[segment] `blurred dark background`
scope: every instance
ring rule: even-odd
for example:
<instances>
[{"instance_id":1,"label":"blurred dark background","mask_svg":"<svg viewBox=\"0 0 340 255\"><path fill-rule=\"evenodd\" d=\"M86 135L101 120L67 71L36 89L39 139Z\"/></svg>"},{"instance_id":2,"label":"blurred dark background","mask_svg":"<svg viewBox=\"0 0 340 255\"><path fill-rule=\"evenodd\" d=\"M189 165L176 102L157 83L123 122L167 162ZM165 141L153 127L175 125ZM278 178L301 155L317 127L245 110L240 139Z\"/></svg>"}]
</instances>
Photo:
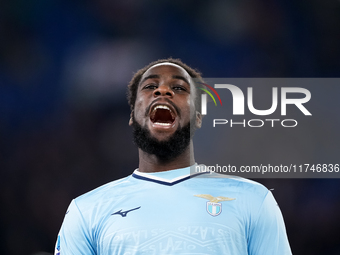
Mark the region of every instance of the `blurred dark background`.
<instances>
[{"instance_id":1,"label":"blurred dark background","mask_svg":"<svg viewBox=\"0 0 340 255\"><path fill-rule=\"evenodd\" d=\"M155 59L169 57L180 58L186 63L202 72L205 77L340 77L340 0L300 0L221 0L217 1L187 0L178 1L134 0L121 1L109 0L1 0L0 5L0 239L1 254L17 255L53 253L56 238L68 205L72 199L98 186L130 174L138 165L137 150L132 142L131 130L128 126L129 108L125 98L126 87L134 72ZM340 254L339 232L340 228L340 179L267 179L258 181L273 189L284 216L293 254L332 255ZM339 120L339 116L329 116L334 121ZM322 153L322 144L318 149Z\"/></svg>"}]
</instances>

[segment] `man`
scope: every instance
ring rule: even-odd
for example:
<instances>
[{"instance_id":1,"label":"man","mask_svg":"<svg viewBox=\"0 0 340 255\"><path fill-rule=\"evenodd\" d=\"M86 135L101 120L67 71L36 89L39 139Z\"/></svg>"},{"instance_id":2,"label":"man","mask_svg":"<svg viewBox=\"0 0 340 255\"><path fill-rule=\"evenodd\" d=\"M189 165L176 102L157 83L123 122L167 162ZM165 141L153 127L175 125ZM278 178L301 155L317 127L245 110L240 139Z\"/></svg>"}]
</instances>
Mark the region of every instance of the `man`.
<instances>
[{"instance_id":1,"label":"man","mask_svg":"<svg viewBox=\"0 0 340 255\"><path fill-rule=\"evenodd\" d=\"M200 95L193 82L194 78L201 78L200 74L178 60L168 59L154 62L137 72L130 83L128 97L132 112L129 124L133 127L134 139L139 151L139 167L129 176L102 186L73 200L68 209L58 237L55 254L69 255L86 254L148 254L178 254L285 255L291 254L281 213L270 191L258 183L241 178L217 178L221 175L214 174L214 178L195 178L190 173L190 166L196 166L194 157L192 136L195 130L201 126L202 118L198 110Z\"/></svg>"}]
</instances>

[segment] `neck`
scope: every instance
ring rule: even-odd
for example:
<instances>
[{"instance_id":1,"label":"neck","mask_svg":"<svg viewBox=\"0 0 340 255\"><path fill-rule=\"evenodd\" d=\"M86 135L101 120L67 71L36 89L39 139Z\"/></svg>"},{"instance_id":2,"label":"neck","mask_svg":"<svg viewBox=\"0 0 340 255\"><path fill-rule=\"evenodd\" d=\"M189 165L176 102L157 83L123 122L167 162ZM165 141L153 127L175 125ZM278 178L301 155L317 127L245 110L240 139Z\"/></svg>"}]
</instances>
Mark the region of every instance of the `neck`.
<instances>
[{"instance_id":1,"label":"neck","mask_svg":"<svg viewBox=\"0 0 340 255\"><path fill-rule=\"evenodd\" d=\"M190 143L186 150L180 155L174 159L168 160L169 161L164 161L158 158L157 156L153 154L149 154L140 149L139 150L139 169L137 169L141 172L160 172L165 171L182 168L188 167L194 164L195 163L193 145L192 141L190 141Z\"/></svg>"}]
</instances>

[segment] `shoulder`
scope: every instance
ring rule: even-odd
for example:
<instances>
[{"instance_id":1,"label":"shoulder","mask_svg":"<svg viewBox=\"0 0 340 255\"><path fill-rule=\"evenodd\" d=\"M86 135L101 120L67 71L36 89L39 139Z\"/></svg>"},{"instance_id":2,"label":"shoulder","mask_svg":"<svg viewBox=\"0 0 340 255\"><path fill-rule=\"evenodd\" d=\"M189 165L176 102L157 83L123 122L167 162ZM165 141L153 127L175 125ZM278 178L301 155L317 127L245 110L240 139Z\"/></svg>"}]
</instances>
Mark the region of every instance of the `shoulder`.
<instances>
[{"instance_id":1,"label":"shoulder","mask_svg":"<svg viewBox=\"0 0 340 255\"><path fill-rule=\"evenodd\" d=\"M248 179L242 177L227 175L216 173L206 174L205 176L210 184L220 188L220 189L227 188L230 190L232 190L239 195L243 196L249 200L255 199L258 200L263 200L267 195L270 191L262 184L258 182Z\"/></svg>"},{"instance_id":2,"label":"shoulder","mask_svg":"<svg viewBox=\"0 0 340 255\"><path fill-rule=\"evenodd\" d=\"M113 200L116 200L121 195L126 193L125 191L132 185L130 179L131 175L126 177L110 182L92 190L74 199L74 202L80 211L85 211L89 208L93 207L99 204L107 203Z\"/></svg>"},{"instance_id":3,"label":"shoulder","mask_svg":"<svg viewBox=\"0 0 340 255\"><path fill-rule=\"evenodd\" d=\"M248 179L240 177L232 177L231 180L239 189L241 191L248 193L257 194L255 195L265 196L268 192L269 190L262 184L258 182Z\"/></svg>"}]
</instances>

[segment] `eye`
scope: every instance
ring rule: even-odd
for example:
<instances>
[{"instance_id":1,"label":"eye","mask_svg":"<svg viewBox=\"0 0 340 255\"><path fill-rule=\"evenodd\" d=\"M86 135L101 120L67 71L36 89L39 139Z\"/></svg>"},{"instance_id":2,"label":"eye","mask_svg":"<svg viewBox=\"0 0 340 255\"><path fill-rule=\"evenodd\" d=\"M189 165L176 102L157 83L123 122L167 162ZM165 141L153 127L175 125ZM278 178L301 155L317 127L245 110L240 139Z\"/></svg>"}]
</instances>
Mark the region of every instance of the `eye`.
<instances>
[{"instance_id":1,"label":"eye","mask_svg":"<svg viewBox=\"0 0 340 255\"><path fill-rule=\"evenodd\" d=\"M153 84L147 84L147 85L142 88L144 89L148 89L153 90L157 88L158 86L157 85L152 83Z\"/></svg>"},{"instance_id":2,"label":"eye","mask_svg":"<svg viewBox=\"0 0 340 255\"><path fill-rule=\"evenodd\" d=\"M171 88L174 90L181 91L187 91L187 90L184 86L180 85L175 85Z\"/></svg>"}]
</instances>

